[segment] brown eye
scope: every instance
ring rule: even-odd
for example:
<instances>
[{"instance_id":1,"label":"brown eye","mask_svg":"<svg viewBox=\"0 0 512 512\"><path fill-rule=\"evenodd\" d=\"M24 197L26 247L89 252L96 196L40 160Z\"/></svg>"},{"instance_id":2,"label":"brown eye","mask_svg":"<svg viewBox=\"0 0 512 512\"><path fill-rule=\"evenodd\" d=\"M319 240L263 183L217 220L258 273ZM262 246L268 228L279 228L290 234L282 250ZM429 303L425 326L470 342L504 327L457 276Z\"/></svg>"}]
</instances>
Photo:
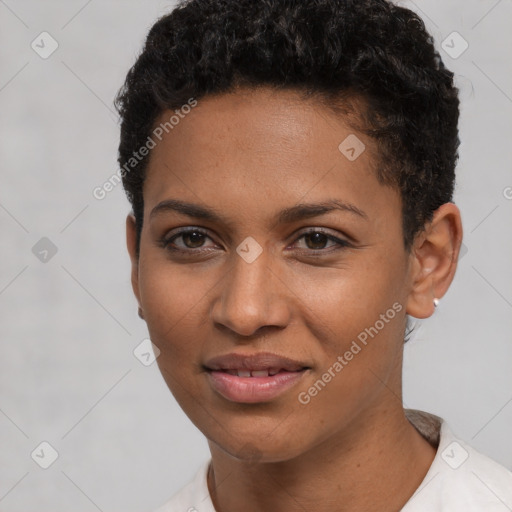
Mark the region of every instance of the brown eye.
<instances>
[{"instance_id":1,"label":"brown eye","mask_svg":"<svg viewBox=\"0 0 512 512\"><path fill-rule=\"evenodd\" d=\"M197 228L193 228L180 231L171 236L168 236L161 240L160 244L164 248L170 251L193 252L200 249L213 247L213 245L205 245L206 241L212 239L204 232Z\"/></svg>"},{"instance_id":2,"label":"brown eye","mask_svg":"<svg viewBox=\"0 0 512 512\"><path fill-rule=\"evenodd\" d=\"M186 247L193 249L193 248L197 248L202 246L205 238L206 238L204 234L197 231L189 231L180 235Z\"/></svg>"},{"instance_id":3,"label":"brown eye","mask_svg":"<svg viewBox=\"0 0 512 512\"><path fill-rule=\"evenodd\" d=\"M304 233L296 239L295 245L299 243L299 241L303 241L304 243L298 245L298 248L304 251L321 252L327 253L333 252L330 250L336 250L351 246L350 243L333 235L324 232L318 229L314 229Z\"/></svg>"},{"instance_id":4,"label":"brown eye","mask_svg":"<svg viewBox=\"0 0 512 512\"><path fill-rule=\"evenodd\" d=\"M304 235L304 239L308 248L311 249L316 250L325 248L325 246L329 239L325 234L318 232L312 232Z\"/></svg>"}]
</instances>

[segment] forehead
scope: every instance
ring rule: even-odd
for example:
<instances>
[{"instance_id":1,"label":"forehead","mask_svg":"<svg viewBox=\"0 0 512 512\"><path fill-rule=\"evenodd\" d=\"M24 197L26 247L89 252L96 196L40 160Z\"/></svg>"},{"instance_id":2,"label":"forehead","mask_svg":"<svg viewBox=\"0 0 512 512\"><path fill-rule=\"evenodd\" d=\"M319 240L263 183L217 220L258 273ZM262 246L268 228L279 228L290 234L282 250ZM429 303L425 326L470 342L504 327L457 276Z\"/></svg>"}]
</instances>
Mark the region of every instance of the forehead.
<instances>
[{"instance_id":1,"label":"forehead","mask_svg":"<svg viewBox=\"0 0 512 512\"><path fill-rule=\"evenodd\" d=\"M294 90L278 91L267 88L260 88L204 97L169 130L151 151L144 190L145 218L153 206L168 197L183 197L189 200L225 209L236 208L256 212L300 202L319 201L335 196L372 211L376 214L389 206L398 207L400 202L397 192L378 183L374 170L378 163L378 154L374 141L352 129L344 116L336 114L323 103L312 98L306 99ZM165 123L175 112L165 110L154 125Z\"/></svg>"}]
</instances>

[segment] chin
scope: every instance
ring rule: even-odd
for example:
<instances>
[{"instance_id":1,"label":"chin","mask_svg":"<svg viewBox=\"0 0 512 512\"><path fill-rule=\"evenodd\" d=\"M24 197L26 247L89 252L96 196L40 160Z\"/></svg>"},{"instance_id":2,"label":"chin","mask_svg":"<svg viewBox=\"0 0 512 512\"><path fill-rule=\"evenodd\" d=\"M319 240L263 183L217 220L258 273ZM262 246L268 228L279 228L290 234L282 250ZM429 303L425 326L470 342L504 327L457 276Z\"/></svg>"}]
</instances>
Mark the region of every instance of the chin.
<instances>
[{"instance_id":1,"label":"chin","mask_svg":"<svg viewBox=\"0 0 512 512\"><path fill-rule=\"evenodd\" d=\"M252 434L248 433L242 436L238 433L230 437L226 438L226 432L225 430L222 439L209 441L210 447L214 446L236 459L242 462L253 463L272 463L283 462L294 459L302 454L307 449L290 434L274 438L267 436L262 437L260 432Z\"/></svg>"}]
</instances>

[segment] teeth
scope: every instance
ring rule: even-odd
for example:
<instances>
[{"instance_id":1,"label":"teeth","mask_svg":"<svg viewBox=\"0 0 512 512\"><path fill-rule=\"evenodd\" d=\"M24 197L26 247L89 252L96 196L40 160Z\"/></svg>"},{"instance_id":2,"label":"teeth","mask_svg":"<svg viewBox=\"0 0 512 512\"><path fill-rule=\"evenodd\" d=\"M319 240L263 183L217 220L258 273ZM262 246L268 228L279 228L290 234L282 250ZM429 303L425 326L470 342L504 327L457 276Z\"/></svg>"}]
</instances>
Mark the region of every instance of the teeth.
<instances>
[{"instance_id":1,"label":"teeth","mask_svg":"<svg viewBox=\"0 0 512 512\"><path fill-rule=\"evenodd\" d=\"M266 370L261 370L227 369L223 371L231 375L245 378L254 377L264 377L273 376L279 373L282 370L279 368L273 368Z\"/></svg>"},{"instance_id":2,"label":"teeth","mask_svg":"<svg viewBox=\"0 0 512 512\"><path fill-rule=\"evenodd\" d=\"M252 371L251 373L252 377L268 377L269 375L269 371L265 370L260 370L262 371Z\"/></svg>"},{"instance_id":3,"label":"teeth","mask_svg":"<svg viewBox=\"0 0 512 512\"><path fill-rule=\"evenodd\" d=\"M247 370L243 370L227 370L227 373L241 377L247 378L252 377L266 377L274 375L280 371L278 370L252 370L254 371Z\"/></svg>"}]
</instances>

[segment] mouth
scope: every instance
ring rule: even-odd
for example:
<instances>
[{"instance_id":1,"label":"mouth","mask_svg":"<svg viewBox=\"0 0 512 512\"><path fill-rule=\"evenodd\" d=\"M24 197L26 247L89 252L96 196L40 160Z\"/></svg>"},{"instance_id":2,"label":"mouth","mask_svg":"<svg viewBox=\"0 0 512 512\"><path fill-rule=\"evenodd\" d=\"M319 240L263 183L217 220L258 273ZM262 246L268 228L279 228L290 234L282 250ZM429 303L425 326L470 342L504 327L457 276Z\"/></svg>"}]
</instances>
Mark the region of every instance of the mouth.
<instances>
[{"instance_id":1,"label":"mouth","mask_svg":"<svg viewBox=\"0 0 512 512\"><path fill-rule=\"evenodd\" d=\"M289 372L289 370L278 368L273 368L269 369L257 370L235 369L231 369L211 370L209 371L219 371L235 376L246 378L251 378L249 377L258 378L262 378L277 375L278 373ZM300 369L295 371L301 371Z\"/></svg>"},{"instance_id":2,"label":"mouth","mask_svg":"<svg viewBox=\"0 0 512 512\"><path fill-rule=\"evenodd\" d=\"M289 358L268 353L262 353L250 355L242 355L233 353L225 356L220 356L209 360L204 366L211 388L229 401L243 403L258 403L271 401L298 384L298 383L311 368L306 364Z\"/></svg>"}]
</instances>

